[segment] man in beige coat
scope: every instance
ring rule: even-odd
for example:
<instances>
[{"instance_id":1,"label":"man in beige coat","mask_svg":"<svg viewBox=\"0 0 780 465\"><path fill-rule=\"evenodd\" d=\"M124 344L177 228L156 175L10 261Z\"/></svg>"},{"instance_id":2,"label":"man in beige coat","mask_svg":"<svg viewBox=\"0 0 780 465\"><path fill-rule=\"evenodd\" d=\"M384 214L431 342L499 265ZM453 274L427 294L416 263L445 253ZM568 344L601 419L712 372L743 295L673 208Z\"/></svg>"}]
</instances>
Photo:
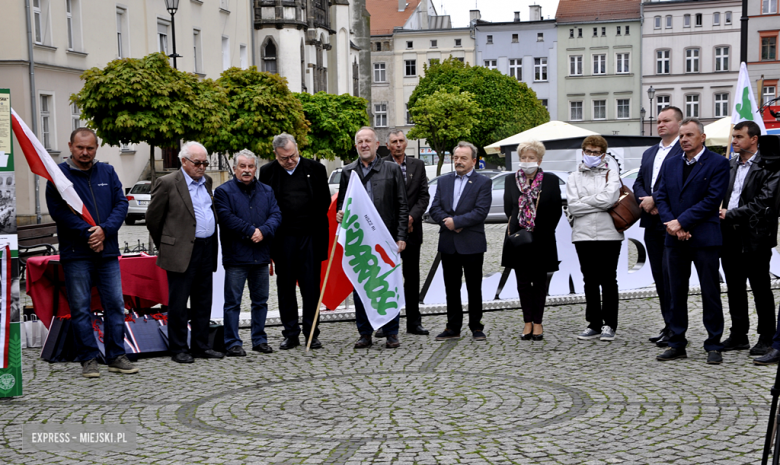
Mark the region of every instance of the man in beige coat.
<instances>
[{"instance_id":1,"label":"man in beige coat","mask_svg":"<svg viewBox=\"0 0 780 465\"><path fill-rule=\"evenodd\" d=\"M157 265L167 271L169 289L168 320L169 349L173 355L172 359L179 363L193 363L193 357L210 358L222 358L223 354L210 349L208 339L212 297L212 277L217 265L216 212L213 205L212 179L204 173L208 165L206 148L196 142L188 142L183 145L179 155L182 166L181 170L158 179L152 190L152 198L146 214L146 224L155 245L159 249ZM191 341L189 349L187 343L187 322L191 321ZM187 308L189 298L191 309Z\"/></svg>"}]
</instances>

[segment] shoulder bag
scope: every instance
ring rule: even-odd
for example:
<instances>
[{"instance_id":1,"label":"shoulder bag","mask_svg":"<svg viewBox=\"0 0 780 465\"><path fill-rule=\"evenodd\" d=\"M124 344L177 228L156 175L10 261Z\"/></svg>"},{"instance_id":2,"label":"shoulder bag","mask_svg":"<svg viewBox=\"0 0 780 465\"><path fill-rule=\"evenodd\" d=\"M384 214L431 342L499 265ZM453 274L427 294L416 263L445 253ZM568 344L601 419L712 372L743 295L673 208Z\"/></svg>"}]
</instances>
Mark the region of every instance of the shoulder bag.
<instances>
[{"instance_id":1,"label":"shoulder bag","mask_svg":"<svg viewBox=\"0 0 780 465\"><path fill-rule=\"evenodd\" d=\"M533 243L533 233L523 228L512 234L509 233L509 229L511 221L510 217L507 226L507 238L506 240L513 249L516 249L530 245ZM538 208L539 202L542 192L540 188L535 208L538 216Z\"/></svg>"},{"instance_id":2,"label":"shoulder bag","mask_svg":"<svg viewBox=\"0 0 780 465\"><path fill-rule=\"evenodd\" d=\"M617 231L622 233L631 227L641 217L641 210L636 200L634 193L627 187L623 184L622 179L619 178L621 185L618 201L608 210ZM609 170L606 175L606 179L608 182Z\"/></svg>"}]
</instances>

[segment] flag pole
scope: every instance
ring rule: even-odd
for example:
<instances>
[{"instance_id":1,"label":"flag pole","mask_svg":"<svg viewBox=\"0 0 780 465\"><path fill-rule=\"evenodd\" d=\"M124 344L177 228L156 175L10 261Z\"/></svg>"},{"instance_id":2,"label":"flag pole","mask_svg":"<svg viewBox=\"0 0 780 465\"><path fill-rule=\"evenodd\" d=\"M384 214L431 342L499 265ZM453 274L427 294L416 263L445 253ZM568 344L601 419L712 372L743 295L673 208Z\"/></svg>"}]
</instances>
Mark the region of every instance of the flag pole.
<instances>
[{"instance_id":1,"label":"flag pole","mask_svg":"<svg viewBox=\"0 0 780 465\"><path fill-rule=\"evenodd\" d=\"M331 249L325 276L323 281L319 298L312 324L309 336L307 340L306 349L307 353L310 349L311 345L315 328L316 328L324 295L326 288L334 256L337 243L338 243L338 226L336 235Z\"/></svg>"}]
</instances>

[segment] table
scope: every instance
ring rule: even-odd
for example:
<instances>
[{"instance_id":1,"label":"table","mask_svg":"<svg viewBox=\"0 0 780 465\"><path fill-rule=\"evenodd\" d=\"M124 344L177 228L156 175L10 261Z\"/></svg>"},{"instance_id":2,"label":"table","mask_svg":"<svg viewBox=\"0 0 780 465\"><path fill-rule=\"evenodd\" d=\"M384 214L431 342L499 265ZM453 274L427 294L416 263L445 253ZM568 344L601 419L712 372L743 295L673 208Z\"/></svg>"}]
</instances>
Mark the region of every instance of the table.
<instances>
[{"instance_id":1,"label":"table","mask_svg":"<svg viewBox=\"0 0 780 465\"><path fill-rule=\"evenodd\" d=\"M53 316L64 317L71 315L65 292L64 276L59 260L59 255L32 257L28 259L26 274L26 292L31 297L36 315L48 329ZM120 256L119 260L123 294L126 309L148 308L159 304L168 305L168 285L166 272L156 265L156 257L141 252L141 254ZM92 311L102 309L101 302L96 288L92 288Z\"/></svg>"}]
</instances>

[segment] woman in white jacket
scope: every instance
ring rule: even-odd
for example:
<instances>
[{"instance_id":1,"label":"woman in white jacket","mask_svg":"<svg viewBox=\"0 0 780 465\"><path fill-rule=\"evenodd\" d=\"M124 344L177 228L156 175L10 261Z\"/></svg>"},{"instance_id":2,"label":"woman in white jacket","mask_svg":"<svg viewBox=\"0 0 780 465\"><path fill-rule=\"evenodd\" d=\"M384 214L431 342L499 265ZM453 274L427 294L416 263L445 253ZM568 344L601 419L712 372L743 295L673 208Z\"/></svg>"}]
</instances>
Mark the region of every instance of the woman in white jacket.
<instances>
[{"instance_id":1,"label":"woman in white jacket","mask_svg":"<svg viewBox=\"0 0 780 465\"><path fill-rule=\"evenodd\" d=\"M567 190L568 212L572 226L572 240L576 249L584 282L587 328L576 337L583 340L600 338L603 342L614 340L618 322L618 298L617 269L623 233L617 231L608 210L618 201L620 185L619 171L610 169L605 159L608 146L606 140L602 136L594 135L586 138L582 144L583 161L567 180Z\"/></svg>"}]
</instances>

